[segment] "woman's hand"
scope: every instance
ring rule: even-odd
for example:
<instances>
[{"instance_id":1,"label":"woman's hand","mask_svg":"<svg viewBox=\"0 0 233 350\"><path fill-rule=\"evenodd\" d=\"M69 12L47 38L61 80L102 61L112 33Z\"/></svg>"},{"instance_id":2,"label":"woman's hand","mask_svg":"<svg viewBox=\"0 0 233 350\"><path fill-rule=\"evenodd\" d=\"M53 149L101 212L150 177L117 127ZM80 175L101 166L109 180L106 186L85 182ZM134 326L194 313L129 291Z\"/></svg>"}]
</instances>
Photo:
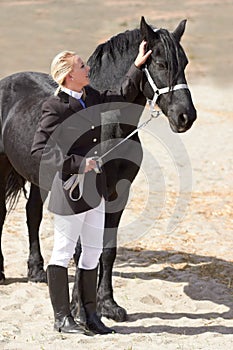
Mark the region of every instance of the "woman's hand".
<instances>
[{"instance_id":1,"label":"woman's hand","mask_svg":"<svg viewBox=\"0 0 233 350\"><path fill-rule=\"evenodd\" d=\"M140 45L139 48L139 52L134 62L135 66L138 68L140 68L146 61L151 54L152 52L152 50L150 50L146 52L146 48L147 42L144 40L143 40Z\"/></svg>"},{"instance_id":2,"label":"woman's hand","mask_svg":"<svg viewBox=\"0 0 233 350\"><path fill-rule=\"evenodd\" d=\"M91 171L97 166L96 161L91 158L86 158L86 164L84 169L84 173Z\"/></svg>"}]
</instances>

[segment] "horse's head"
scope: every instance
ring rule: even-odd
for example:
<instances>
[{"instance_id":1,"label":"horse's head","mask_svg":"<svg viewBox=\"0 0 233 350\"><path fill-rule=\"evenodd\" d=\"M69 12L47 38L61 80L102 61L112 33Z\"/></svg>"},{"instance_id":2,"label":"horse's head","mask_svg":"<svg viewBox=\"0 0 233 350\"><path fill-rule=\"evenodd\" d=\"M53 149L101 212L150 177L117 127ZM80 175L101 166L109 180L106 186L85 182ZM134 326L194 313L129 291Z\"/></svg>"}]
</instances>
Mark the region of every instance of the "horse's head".
<instances>
[{"instance_id":1,"label":"horse's head","mask_svg":"<svg viewBox=\"0 0 233 350\"><path fill-rule=\"evenodd\" d=\"M153 50L150 57L147 61L145 72L145 80L143 86L143 92L146 97L156 102L162 111L168 118L171 128L175 132L184 132L190 128L196 118L196 111L192 101L191 95L187 85L184 71L188 61L184 51L180 44L180 40L185 30L186 19L181 22L173 33L169 33L166 29L153 29L148 25L143 16L141 22L141 32L142 38L148 42L148 48Z\"/></svg>"}]
</instances>

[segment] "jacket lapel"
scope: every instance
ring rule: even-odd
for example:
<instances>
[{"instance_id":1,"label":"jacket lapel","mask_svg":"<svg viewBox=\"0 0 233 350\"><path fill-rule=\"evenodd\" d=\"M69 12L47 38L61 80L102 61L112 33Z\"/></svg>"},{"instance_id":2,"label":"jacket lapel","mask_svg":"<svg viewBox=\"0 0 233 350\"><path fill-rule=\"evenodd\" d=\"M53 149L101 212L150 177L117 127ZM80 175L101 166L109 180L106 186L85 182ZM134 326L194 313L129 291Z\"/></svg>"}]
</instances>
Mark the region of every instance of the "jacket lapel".
<instances>
[{"instance_id":1,"label":"jacket lapel","mask_svg":"<svg viewBox=\"0 0 233 350\"><path fill-rule=\"evenodd\" d=\"M69 96L69 107L75 112L77 112L83 109L83 108L79 101L71 96Z\"/></svg>"},{"instance_id":2,"label":"jacket lapel","mask_svg":"<svg viewBox=\"0 0 233 350\"><path fill-rule=\"evenodd\" d=\"M79 115L83 118L84 118L90 122L93 123L93 118L92 113L93 115L93 110L91 114L89 109L83 109L83 108L79 101L71 96L62 91L58 94L58 95L62 102L67 103L69 108L75 113L77 112L84 111ZM88 107L92 104L90 99L87 95L85 101L86 107Z\"/></svg>"},{"instance_id":3,"label":"jacket lapel","mask_svg":"<svg viewBox=\"0 0 233 350\"><path fill-rule=\"evenodd\" d=\"M59 99L60 97L61 102L67 103L69 107L72 111L77 112L81 110L83 108L78 100L69 95L63 91L60 91L58 95Z\"/></svg>"}]
</instances>

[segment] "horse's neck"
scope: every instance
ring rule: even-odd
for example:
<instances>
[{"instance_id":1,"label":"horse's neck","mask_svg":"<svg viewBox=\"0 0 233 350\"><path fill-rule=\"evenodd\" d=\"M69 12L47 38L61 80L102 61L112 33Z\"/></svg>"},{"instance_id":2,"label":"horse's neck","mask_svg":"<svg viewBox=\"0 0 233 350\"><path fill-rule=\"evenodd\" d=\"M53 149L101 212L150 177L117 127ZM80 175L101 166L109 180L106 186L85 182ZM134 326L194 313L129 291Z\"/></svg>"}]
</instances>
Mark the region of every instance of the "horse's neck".
<instances>
[{"instance_id":1,"label":"horse's neck","mask_svg":"<svg viewBox=\"0 0 233 350\"><path fill-rule=\"evenodd\" d=\"M95 53L91 56L88 63L91 65L91 82L92 86L100 90L110 89L115 90L119 88L123 80L125 75L133 63L138 53L139 45L141 40L139 35L136 35L134 39L128 37L122 47L128 47L124 50L120 50L114 47L114 41L112 41L112 51L105 51L105 48L103 47L102 55L95 57ZM145 98L142 92L139 93L134 102L127 110L123 109L121 116L121 132L125 135L131 132L136 128L146 102Z\"/></svg>"},{"instance_id":2,"label":"horse's neck","mask_svg":"<svg viewBox=\"0 0 233 350\"><path fill-rule=\"evenodd\" d=\"M122 137L124 137L132 132L137 127L145 106L146 100L142 92L140 92L136 98L133 104L124 111L122 111L121 116L121 125ZM125 76L132 65L133 64L138 53L140 42L139 38L137 42L136 40L133 45L128 45L129 49L126 51L122 52L121 56L114 62L114 68L119 74L119 78L117 86L119 87Z\"/></svg>"},{"instance_id":3,"label":"horse's neck","mask_svg":"<svg viewBox=\"0 0 233 350\"><path fill-rule=\"evenodd\" d=\"M118 79L118 86L124 78L125 75L128 71L132 64L133 64L138 53L139 43L139 41L138 41L128 48L128 50L118 54L117 59L116 58L113 65L114 69L118 72L119 81Z\"/></svg>"},{"instance_id":4,"label":"horse's neck","mask_svg":"<svg viewBox=\"0 0 233 350\"><path fill-rule=\"evenodd\" d=\"M130 36L128 37L126 36L122 45L116 44L116 38L111 39L111 40L102 46L101 52L99 52L96 56L96 52L89 58L88 63L91 67L90 75L91 79L91 85L99 90L104 90L108 89L115 90L120 86L125 75L134 61L137 55L139 46L140 40L139 36L134 38L134 41Z\"/></svg>"}]
</instances>

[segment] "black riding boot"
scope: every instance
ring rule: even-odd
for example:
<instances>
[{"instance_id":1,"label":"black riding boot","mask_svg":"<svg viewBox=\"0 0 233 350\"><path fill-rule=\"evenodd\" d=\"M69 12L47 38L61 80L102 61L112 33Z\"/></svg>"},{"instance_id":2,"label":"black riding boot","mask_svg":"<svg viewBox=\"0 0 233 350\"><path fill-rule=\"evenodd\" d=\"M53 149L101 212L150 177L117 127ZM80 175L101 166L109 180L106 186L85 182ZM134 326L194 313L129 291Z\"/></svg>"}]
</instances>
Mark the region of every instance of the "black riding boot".
<instances>
[{"instance_id":1,"label":"black riding boot","mask_svg":"<svg viewBox=\"0 0 233 350\"><path fill-rule=\"evenodd\" d=\"M96 303L97 281L97 268L93 269L94 270L89 270L79 269L79 284L80 302L85 312L86 324L87 329L91 331L96 334L103 334L116 333L112 328L106 327L99 317L96 312Z\"/></svg>"},{"instance_id":2,"label":"black riding boot","mask_svg":"<svg viewBox=\"0 0 233 350\"><path fill-rule=\"evenodd\" d=\"M54 265L49 265L47 269L47 275L49 291L50 297L54 312L55 323L54 324L54 329L60 332L69 333L73 333L86 334L85 330L81 326L76 323L70 313L69 300L68 276L67 269L63 267Z\"/></svg>"}]
</instances>

